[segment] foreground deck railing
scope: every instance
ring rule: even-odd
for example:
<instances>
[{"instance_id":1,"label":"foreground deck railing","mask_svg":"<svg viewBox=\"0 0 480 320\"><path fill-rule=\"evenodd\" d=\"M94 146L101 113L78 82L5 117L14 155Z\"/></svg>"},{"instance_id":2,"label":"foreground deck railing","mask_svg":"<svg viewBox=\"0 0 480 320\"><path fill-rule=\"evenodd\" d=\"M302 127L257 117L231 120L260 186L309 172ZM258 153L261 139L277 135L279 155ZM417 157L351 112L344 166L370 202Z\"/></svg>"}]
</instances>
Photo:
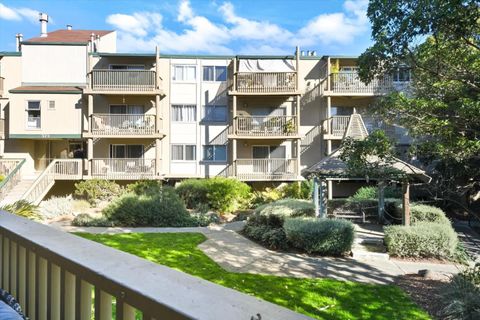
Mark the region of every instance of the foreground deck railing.
<instances>
[{"instance_id":1,"label":"foreground deck railing","mask_svg":"<svg viewBox=\"0 0 480 320\"><path fill-rule=\"evenodd\" d=\"M294 180L298 178L297 167L297 159L237 159L234 164L234 173L237 178L241 180Z\"/></svg>"},{"instance_id":2,"label":"foreground deck railing","mask_svg":"<svg viewBox=\"0 0 480 320\"><path fill-rule=\"evenodd\" d=\"M22 198L35 204L39 203L52 187L56 180L76 180L82 178L82 159L53 159L50 163L25 193Z\"/></svg>"},{"instance_id":3,"label":"foreground deck railing","mask_svg":"<svg viewBox=\"0 0 480 320\"><path fill-rule=\"evenodd\" d=\"M393 87L393 82L391 76L386 76L374 78L369 84L366 84L359 79L358 73L354 72L349 73L345 73L332 73L330 76L330 91L335 93L356 94L384 94L392 91Z\"/></svg>"},{"instance_id":4,"label":"foreground deck railing","mask_svg":"<svg viewBox=\"0 0 480 320\"><path fill-rule=\"evenodd\" d=\"M21 168L26 161L25 159L0 159L0 174L4 176L4 179L0 183L0 201L4 199L7 193L20 181L21 177L21 171L20 173Z\"/></svg>"},{"instance_id":5,"label":"foreground deck railing","mask_svg":"<svg viewBox=\"0 0 480 320\"><path fill-rule=\"evenodd\" d=\"M298 124L296 116L237 116L234 120L233 129L232 127L233 134L244 136L257 136L261 137L276 136L292 136L298 134Z\"/></svg>"},{"instance_id":6,"label":"foreground deck railing","mask_svg":"<svg viewBox=\"0 0 480 320\"><path fill-rule=\"evenodd\" d=\"M235 75L236 79L236 87L232 90L243 93L292 93L296 91L296 79L297 75L296 72L260 72L244 73L240 72Z\"/></svg>"},{"instance_id":7,"label":"foreground deck railing","mask_svg":"<svg viewBox=\"0 0 480 320\"><path fill-rule=\"evenodd\" d=\"M97 69L91 71L91 86L92 90L105 91L132 91L143 92L154 91L157 87L156 78L156 72L149 70L119 70Z\"/></svg>"},{"instance_id":8,"label":"foreground deck railing","mask_svg":"<svg viewBox=\"0 0 480 320\"><path fill-rule=\"evenodd\" d=\"M22 306L28 317L33 320L80 319L110 320L112 319L133 320L138 313L142 319L172 320L189 319L227 319L236 320L267 319L284 320L311 319L292 311L238 292L105 246L2 211L0 215L0 286L13 294Z\"/></svg>"},{"instance_id":9,"label":"foreground deck railing","mask_svg":"<svg viewBox=\"0 0 480 320\"><path fill-rule=\"evenodd\" d=\"M155 159L133 158L124 158L120 159L110 158L96 158L92 160L92 176L99 177L103 177L111 179L149 179L155 177Z\"/></svg>"},{"instance_id":10,"label":"foreground deck railing","mask_svg":"<svg viewBox=\"0 0 480 320\"><path fill-rule=\"evenodd\" d=\"M155 133L155 115L137 114L93 114L91 119L92 123L91 127L92 129L92 134L97 135L112 135L116 136L123 135L146 135Z\"/></svg>"}]
</instances>

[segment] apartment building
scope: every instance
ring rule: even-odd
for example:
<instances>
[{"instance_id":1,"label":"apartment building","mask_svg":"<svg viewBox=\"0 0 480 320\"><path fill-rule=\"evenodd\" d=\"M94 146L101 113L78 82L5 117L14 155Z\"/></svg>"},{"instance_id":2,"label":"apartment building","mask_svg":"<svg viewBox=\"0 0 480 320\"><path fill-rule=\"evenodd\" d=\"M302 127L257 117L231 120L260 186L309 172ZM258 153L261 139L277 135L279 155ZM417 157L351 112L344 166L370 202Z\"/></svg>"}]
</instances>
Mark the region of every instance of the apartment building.
<instances>
[{"instance_id":1,"label":"apartment building","mask_svg":"<svg viewBox=\"0 0 480 320\"><path fill-rule=\"evenodd\" d=\"M5 201L13 193L38 203L57 182L96 178L126 181L145 179L180 180L186 178L204 178L218 176L230 176L255 184L269 184L303 180L302 172L338 148L353 116L360 115L361 125L358 130L365 135L376 128L382 128L401 144L407 145L410 139L403 128L390 126L368 116L368 109L377 97L409 82L409 73L399 69L399 74L380 77L367 85L359 81L355 57L305 55L297 49L291 56L230 56L170 55L159 52L159 48L152 48L152 53L118 53L116 49L116 31L65 29L47 32L48 16L41 14L41 36L26 40L17 34L18 52L0 52L0 156L1 172L9 178L0 189L0 195ZM356 187L336 187L329 181L329 197L342 196Z\"/></svg>"}]
</instances>

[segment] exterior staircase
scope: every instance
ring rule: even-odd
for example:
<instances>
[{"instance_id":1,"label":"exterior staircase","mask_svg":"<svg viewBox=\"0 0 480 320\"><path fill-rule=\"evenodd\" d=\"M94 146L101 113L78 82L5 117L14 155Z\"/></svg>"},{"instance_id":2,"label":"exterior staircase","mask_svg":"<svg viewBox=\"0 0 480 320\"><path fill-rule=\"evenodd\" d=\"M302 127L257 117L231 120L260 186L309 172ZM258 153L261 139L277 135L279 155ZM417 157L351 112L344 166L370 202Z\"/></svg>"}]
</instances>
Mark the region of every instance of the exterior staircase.
<instances>
[{"instance_id":1,"label":"exterior staircase","mask_svg":"<svg viewBox=\"0 0 480 320\"><path fill-rule=\"evenodd\" d=\"M10 204L16 201L20 200L25 193L33 184L40 174L40 172L36 172L31 174L26 175L22 175L21 180L7 192L4 198L0 200L0 206L3 206L7 204Z\"/></svg>"}]
</instances>

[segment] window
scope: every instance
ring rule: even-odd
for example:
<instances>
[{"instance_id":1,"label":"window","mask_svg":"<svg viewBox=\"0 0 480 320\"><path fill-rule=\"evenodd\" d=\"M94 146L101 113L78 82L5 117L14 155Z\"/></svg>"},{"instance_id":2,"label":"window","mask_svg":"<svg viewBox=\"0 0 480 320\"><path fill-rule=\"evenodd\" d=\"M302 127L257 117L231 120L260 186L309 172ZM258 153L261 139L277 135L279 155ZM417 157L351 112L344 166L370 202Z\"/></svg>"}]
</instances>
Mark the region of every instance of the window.
<instances>
[{"instance_id":1,"label":"window","mask_svg":"<svg viewBox=\"0 0 480 320\"><path fill-rule=\"evenodd\" d=\"M192 161L196 160L196 146L194 145L190 145L176 144L171 146L172 153L171 158L172 160L177 161Z\"/></svg>"},{"instance_id":2,"label":"window","mask_svg":"<svg viewBox=\"0 0 480 320\"><path fill-rule=\"evenodd\" d=\"M411 75L410 70L409 68L401 67L394 71L392 75L394 83L395 82L409 82L411 79Z\"/></svg>"},{"instance_id":3,"label":"window","mask_svg":"<svg viewBox=\"0 0 480 320\"><path fill-rule=\"evenodd\" d=\"M28 101L27 104L27 128L34 129L40 129L41 127L41 110L40 101Z\"/></svg>"},{"instance_id":4,"label":"window","mask_svg":"<svg viewBox=\"0 0 480 320\"><path fill-rule=\"evenodd\" d=\"M48 101L48 109L51 110L55 110L55 101Z\"/></svg>"},{"instance_id":5,"label":"window","mask_svg":"<svg viewBox=\"0 0 480 320\"><path fill-rule=\"evenodd\" d=\"M206 105L204 108L204 114L203 121L218 122L226 122L227 120L227 106L223 105Z\"/></svg>"},{"instance_id":6,"label":"window","mask_svg":"<svg viewBox=\"0 0 480 320\"><path fill-rule=\"evenodd\" d=\"M174 67L173 78L171 78L175 81L184 81L188 82L189 81L191 82L196 80L196 66L179 65L175 65Z\"/></svg>"},{"instance_id":7,"label":"window","mask_svg":"<svg viewBox=\"0 0 480 320\"><path fill-rule=\"evenodd\" d=\"M108 67L112 70L145 70L145 69L144 65L126 65L120 64L118 65L112 64Z\"/></svg>"},{"instance_id":8,"label":"window","mask_svg":"<svg viewBox=\"0 0 480 320\"><path fill-rule=\"evenodd\" d=\"M144 153L144 146L142 145L133 145L115 144L111 144L110 147L110 158L142 158Z\"/></svg>"},{"instance_id":9,"label":"window","mask_svg":"<svg viewBox=\"0 0 480 320\"><path fill-rule=\"evenodd\" d=\"M136 115L140 115L144 114L144 107L141 105L110 105L110 113L113 114L125 114Z\"/></svg>"},{"instance_id":10,"label":"window","mask_svg":"<svg viewBox=\"0 0 480 320\"><path fill-rule=\"evenodd\" d=\"M195 122L196 120L196 105L172 105L172 121L177 122Z\"/></svg>"},{"instance_id":11,"label":"window","mask_svg":"<svg viewBox=\"0 0 480 320\"><path fill-rule=\"evenodd\" d=\"M204 161L227 161L227 150L225 145L208 145L204 146Z\"/></svg>"},{"instance_id":12,"label":"window","mask_svg":"<svg viewBox=\"0 0 480 320\"><path fill-rule=\"evenodd\" d=\"M204 66L203 69L203 81L226 81L227 72L225 66Z\"/></svg>"}]
</instances>

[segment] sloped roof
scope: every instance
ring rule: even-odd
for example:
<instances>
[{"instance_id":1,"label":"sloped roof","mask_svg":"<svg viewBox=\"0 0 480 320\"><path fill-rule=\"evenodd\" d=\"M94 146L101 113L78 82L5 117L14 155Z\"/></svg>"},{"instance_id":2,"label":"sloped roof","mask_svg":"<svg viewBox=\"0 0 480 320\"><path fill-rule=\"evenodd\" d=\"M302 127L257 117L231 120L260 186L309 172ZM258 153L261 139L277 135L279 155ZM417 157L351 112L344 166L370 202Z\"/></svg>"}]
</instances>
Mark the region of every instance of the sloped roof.
<instances>
[{"instance_id":1,"label":"sloped roof","mask_svg":"<svg viewBox=\"0 0 480 320\"><path fill-rule=\"evenodd\" d=\"M22 42L22 43L27 44L31 42L34 43L70 43L68 44L76 43L87 44L90 39L91 34L93 33L96 35L103 36L110 33L115 31L107 30L74 30L60 29L62 30L57 30L47 33L47 37L35 37Z\"/></svg>"},{"instance_id":2,"label":"sloped roof","mask_svg":"<svg viewBox=\"0 0 480 320\"><path fill-rule=\"evenodd\" d=\"M81 87L71 86L21 86L9 90L10 93L56 93L73 94L82 93L82 89Z\"/></svg>"}]
</instances>

